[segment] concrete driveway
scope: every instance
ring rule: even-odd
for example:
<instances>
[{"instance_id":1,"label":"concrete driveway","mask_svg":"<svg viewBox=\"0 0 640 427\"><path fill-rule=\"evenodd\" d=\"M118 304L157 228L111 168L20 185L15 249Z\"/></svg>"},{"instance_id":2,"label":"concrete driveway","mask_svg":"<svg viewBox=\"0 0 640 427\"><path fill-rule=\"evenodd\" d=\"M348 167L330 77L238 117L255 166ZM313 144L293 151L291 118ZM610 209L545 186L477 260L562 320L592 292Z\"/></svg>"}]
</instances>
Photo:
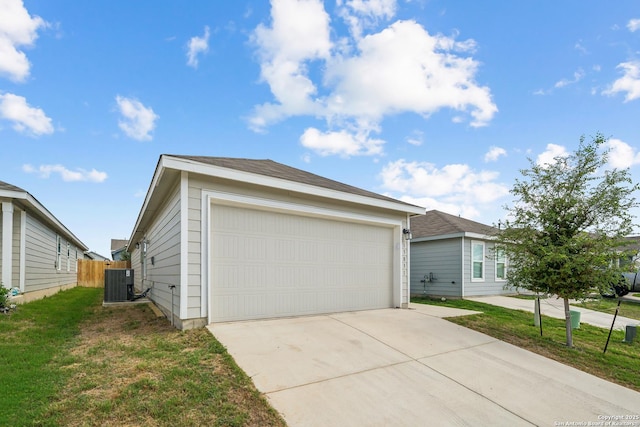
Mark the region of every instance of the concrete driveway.
<instances>
[{"instance_id":1,"label":"concrete driveway","mask_svg":"<svg viewBox=\"0 0 640 427\"><path fill-rule=\"evenodd\" d=\"M611 383L447 321L440 317L465 314L464 310L413 304L409 310L387 309L305 317L213 324L208 326L274 407L283 415L289 426L395 426L454 425L461 426L576 425L612 421L611 416L629 417L633 425L640 426L640 393Z\"/></svg>"}]
</instances>

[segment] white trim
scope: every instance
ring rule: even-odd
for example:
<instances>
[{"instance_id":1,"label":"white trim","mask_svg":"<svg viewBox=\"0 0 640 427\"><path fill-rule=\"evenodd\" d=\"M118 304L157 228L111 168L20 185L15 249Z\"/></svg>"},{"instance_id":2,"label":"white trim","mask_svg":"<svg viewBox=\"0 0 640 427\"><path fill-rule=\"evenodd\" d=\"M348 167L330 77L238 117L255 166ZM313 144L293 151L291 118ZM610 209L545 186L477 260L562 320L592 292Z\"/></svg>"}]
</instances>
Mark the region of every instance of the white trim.
<instances>
[{"instance_id":1,"label":"white trim","mask_svg":"<svg viewBox=\"0 0 640 427\"><path fill-rule=\"evenodd\" d=\"M32 195L25 191L23 192L0 190L0 198L6 198L25 201L24 202L28 205L33 208L45 219L45 225L53 225L55 231L62 234L84 250L90 249L81 241L67 228Z\"/></svg>"},{"instance_id":2,"label":"white trim","mask_svg":"<svg viewBox=\"0 0 640 427\"><path fill-rule=\"evenodd\" d=\"M361 195L339 191L283 179L212 165L186 159L182 159L165 155L161 155L160 167L180 170L226 179L291 191L322 197L383 208L392 210L420 215L425 214L425 208Z\"/></svg>"},{"instance_id":3,"label":"white trim","mask_svg":"<svg viewBox=\"0 0 640 427\"><path fill-rule=\"evenodd\" d=\"M26 280L26 220L27 212L21 209L20 214L20 258L19 269L20 273L19 282L19 287L22 294L25 290Z\"/></svg>"},{"instance_id":4,"label":"white trim","mask_svg":"<svg viewBox=\"0 0 640 427\"><path fill-rule=\"evenodd\" d=\"M13 266L12 262L13 250L13 219L14 207L12 201L2 202L2 277L1 275L2 286L8 289L12 288L12 270Z\"/></svg>"},{"instance_id":5,"label":"white trim","mask_svg":"<svg viewBox=\"0 0 640 427\"><path fill-rule=\"evenodd\" d=\"M471 282L484 282L486 279L485 265L486 265L485 255L486 251L486 244L484 241L476 240L471 240L470 265L471 268L470 273L470 278ZM482 245L482 278L474 278L474 245Z\"/></svg>"},{"instance_id":6,"label":"white trim","mask_svg":"<svg viewBox=\"0 0 640 427\"><path fill-rule=\"evenodd\" d=\"M331 218L337 218L354 222L363 222L384 225L391 225L402 227L402 221L381 217L342 211L314 206L262 198L258 197L242 195L211 190L203 190L203 196L206 195L215 200L216 204L245 207L249 206L255 209L260 209L272 211L291 212L299 213L314 217Z\"/></svg>"},{"instance_id":7,"label":"white trim","mask_svg":"<svg viewBox=\"0 0 640 427\"><path fill-rule=\"evenodd\" d=\"M188 271L189 267L188 238L188 172L182 171L180 179L180 234L181 232L180 242L180 319L186 319L188 314Z\"/></svg>"},{"instance_id":8,"label":"white trim","mask_svg":"<svg viewBox=\"0 0 640 427\"><path fill-rule=\"evenodd\" d=\"M210 225L212 205L217 205L246 207L271 211L302 214L306 216L324 218L336 220L367 223L393 227L394 244L393 277L393 307L402 307L403 296L402 281L402 248L404 236L402 232L403 224L401 220L395 220L387 218L341 211L332 209L322 208L316 206L296 204L287 202L203 189L201 195L202 204L201 219L201 234L202 238L201 245L202 260L201 267L201 285L206 292L202 292L201 300L206 297L207 313L202 313L203 317L207 315L207 322L212 323L212 305L209 297L210 275L212 261L209 255L211 251Z\"/></svg>"},{"instance_id":9,"label":"white trim","mask_svg":"<svg viewBox=\"0 0 640 427\"><path fill-rule=\"evenodd\" d=\"M461 285L460 283L461 289L461 298L465 298L465 283L466 285L465 276L465 266L466 264L464 259L465 257L465 240L464 235L461 239Z\"/></svg>"},{"instance_id":10,"label":"white trim","mask_svg":"<svg viewBox=\"0 0 640 427\"><path fill-rule=\"evenodd\" d=\"M200 199L201 203L201 222L200 226L201 230L201 243L200 247L201 255L201 261L200 265L201 269L201 285L200 296L201 317L208 317L208 313L210 313L210 302L208 297L209 283L210 259L209 260L210 247L209 228L211 216L210 215L210 210L211 198L202 191ZM207 323L211 323L209 318Z\"/></svg>"},{"instance_id":11,"label":"white trim","mask_svg":"<svg viewBox=\"0 0 640 427\"><path fill-rule=\"evenodd\" d=\"M452 233L440 235L424 237L413 238L410 242L417 243L427 241L441 240L455 238L461 238L468 237L473 239L484 240L490 240L494 239L494 237L476 233L470 232L458 232L456 233Z\"/></svg>"}]
</instances>

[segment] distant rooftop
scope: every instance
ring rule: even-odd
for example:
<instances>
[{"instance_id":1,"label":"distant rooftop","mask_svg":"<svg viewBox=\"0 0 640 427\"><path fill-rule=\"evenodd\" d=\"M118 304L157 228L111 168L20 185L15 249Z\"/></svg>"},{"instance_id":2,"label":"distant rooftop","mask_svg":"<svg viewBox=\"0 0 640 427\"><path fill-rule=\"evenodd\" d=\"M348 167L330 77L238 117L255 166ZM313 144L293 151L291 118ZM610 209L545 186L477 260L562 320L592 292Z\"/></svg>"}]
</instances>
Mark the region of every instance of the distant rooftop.
<instances>
[{"instance_id":1,"label":"distant rooftop","mask_svg":"<svg viewBox=\"0 0 640 427\"><path fill-rule=\"evenodd\" d=\"M410 226L413 238L420 238L467 232L488 235L494 234L497 230L495 227L490 226L474 221L435 210L431 210L422 215L416 216L411 218Z\"/></svg>"}]
</instances>

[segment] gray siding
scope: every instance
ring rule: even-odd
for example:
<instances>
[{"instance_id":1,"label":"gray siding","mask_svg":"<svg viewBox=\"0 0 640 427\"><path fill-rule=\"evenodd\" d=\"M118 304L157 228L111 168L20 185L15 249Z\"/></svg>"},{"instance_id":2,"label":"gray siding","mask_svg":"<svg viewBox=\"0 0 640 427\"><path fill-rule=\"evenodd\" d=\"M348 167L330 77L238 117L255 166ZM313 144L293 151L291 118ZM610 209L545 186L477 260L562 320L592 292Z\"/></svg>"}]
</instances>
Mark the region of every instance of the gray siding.
<instances>
[{"instance_id":1,"label":"gray siding","mask_svg":"<svg viewBox=\"0 0 640 427\"><path fill-rule=\"evenodd\" d=\"M448 239L411 243L410 257L411 273L411 296L418 296L425 295L432 296L461 297L461 274L462 270L461 259L461 239L457 238ZM437 280L425 283L421 283L425 275L429 276L431 272Z\"/></svg>"},{"instance_id":2,"label":"gray siding","mask_svg":"<svg viewBox=\"0 0 640 427\"><path fill-rule=\"evenodd\" d=\"M496 267L494 253L494 243L489 241L484 241L485 246L484 269L484 281L471 281L471 249L472 241L478 242L482 240L465 238L465 252L464 267L465 276L464 297L510 294L515 292L511 289L505 289L506 281L502 280L496 280Z\"/></svg>"},{"instance_id":3,"label":"gray siding","mask_svg":"<svg viewBox=\"0 0 640 427\"><path fill-rule=\"evenodd\" d=\"M71 255L69 272L67 269L67 240L61 235L61 243L62 249L60 270L56 270L56 233L28 213L26 219L25 292L36 291L58 286L62 286L77 283L77 275L75 257L77 247L70 245Z\"/></svg>"},{"instance_id":4,"label":"gray siding","mask_svg":"<svg viewBox=\"0 0 640 427\"><path fill-rule=\"evenodd\" d=\"M180 241L181 236L180 227L180 187L178 182L171 191L165 203L148 229L145 235L148 242L146 260L146 280L142 281L143 277L143 270L140 260L140 249L136 249L132 254L132 266L135 270L134 274L136 282L140 288L152 288L151 297L155 303L169 313L171 312L172 291L170 286L174 285L173 311L176 316L180 316Z\"/></svg>"}]
</instances>

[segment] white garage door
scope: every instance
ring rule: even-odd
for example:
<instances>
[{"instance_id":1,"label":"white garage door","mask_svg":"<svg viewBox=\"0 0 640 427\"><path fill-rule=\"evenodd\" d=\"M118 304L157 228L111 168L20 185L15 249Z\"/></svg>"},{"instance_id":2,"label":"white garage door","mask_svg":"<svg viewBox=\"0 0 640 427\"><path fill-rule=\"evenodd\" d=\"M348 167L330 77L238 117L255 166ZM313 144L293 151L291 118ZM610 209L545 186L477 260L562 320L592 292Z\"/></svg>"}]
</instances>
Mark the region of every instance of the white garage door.
<instances>
[{"instance_id":1,"label":"white garage door","mask_svg":"<svg viewBox=\"0 0 640 427\"><path fill-rule=\"evenodd\" d=\"M341 221L277 212L218 205L213 205L211 219L211 322L278 317L391 307L393 303L393 227Z\"/></svg>"}]
</instances>

